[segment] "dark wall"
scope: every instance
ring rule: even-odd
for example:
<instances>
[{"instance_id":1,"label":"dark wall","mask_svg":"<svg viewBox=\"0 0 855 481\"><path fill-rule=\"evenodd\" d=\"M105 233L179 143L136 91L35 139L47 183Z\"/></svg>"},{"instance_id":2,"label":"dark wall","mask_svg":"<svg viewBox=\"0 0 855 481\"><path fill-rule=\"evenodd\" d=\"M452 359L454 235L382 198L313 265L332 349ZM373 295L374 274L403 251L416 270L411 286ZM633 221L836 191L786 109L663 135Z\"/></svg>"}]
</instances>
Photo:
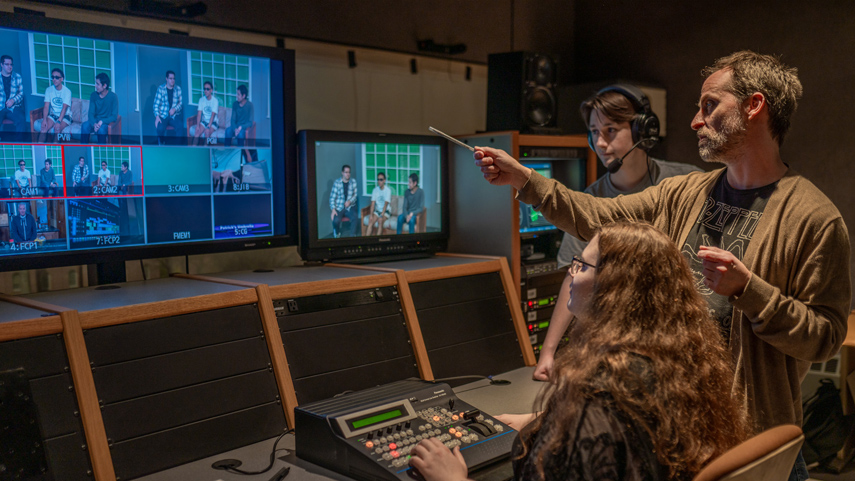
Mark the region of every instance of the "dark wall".
<instances>
[{"instance_id":1,"label":"dark wall","mask_svg":"<svg viewBox=\"0 0 855 481\"><path fill-rule=\"evenodd\" d=\"M540 49L549 53L556 53L572 62L572 43L575 2L564 0L327 0L254 0L250 2L231 0L203 0L207 7L206 13L187 22L358 46L413 53L420 53L417 46L419 40L431 39L441 45L466 44L466 52L450 57L458 60L486 63L488 54L516 50ZM130 0L106 2L102 0L44 0L33 3L32 9L38 10L38 3L55 5L59 4L126 14L135 14L129 8ZM162 4L182 3L161 0ZM138 3L156 5L156 1ZM166 9L156 9L154 15Z\"/></svg>"},{"instance_id":2,"label":"dark wall","mask_svg":"<svg viewBox=\"0 0 855 481\"><path fill-rule=\"evenodd\" d=\"M743 48L780 56L785 63L798 68L804 92L781 152L784 161L816 184L836 205L843 215L851 235L855 226L855 171L851 160L855 147L855 137L849 133L850 112L855 99L855 21L852 3L847 1L824 2L821 9L801 2L742 2L722 0L702 4L672 0L660 1L653 4L628 0L612 0L607 11L601 2L578 2L576 9L577 23L575 40L577 81L582 82L619 77L637 79L667 88L668 137L662 148L667 159L695 164L709 170L698 157L696 136L689 126L703 81L699 71L717 58Z\"/></svg>"}]
</instances>

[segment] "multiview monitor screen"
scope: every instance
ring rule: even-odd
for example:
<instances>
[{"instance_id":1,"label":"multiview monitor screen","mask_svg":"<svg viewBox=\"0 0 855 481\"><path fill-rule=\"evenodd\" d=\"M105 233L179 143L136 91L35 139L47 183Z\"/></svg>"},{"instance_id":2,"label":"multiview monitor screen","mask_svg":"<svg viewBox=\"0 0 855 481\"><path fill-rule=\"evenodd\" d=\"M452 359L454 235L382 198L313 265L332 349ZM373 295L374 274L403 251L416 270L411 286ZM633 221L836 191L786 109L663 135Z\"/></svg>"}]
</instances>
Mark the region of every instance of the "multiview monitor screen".
<instances>
[{"instance_id":1,"label":"multiview monitor screen","mask_svg":"<svg viewBox=\"0 0 855 481\"><path fill-rule=\"evenodd\" d=\"M0 16L0 243L2 270L253 248L296 243L296 167L294 135L293 51L251 46L42 19Z\"/></svg>"},{"instance_id":2,"label":"multiview monitor screen","mask_svg":"<svg viewBox=\"0 0 855 481\"><path fill-rule=\"evenodd\" d=\"M430 251L440 249L438 242L446 242L448 233L447 176L447 145L443 139L433 136L324 131L301 131L300 136L302 181L305 186L302 247L309 260L318 260Z\"/></svg>"},{"instance_id":3,"label":"multiview monitor screen","mask_svg":"<svg viewBox=\"0 0 855 481\"><path fill-rule=\"evenodd\" d=\"M529 234L547 231L556 230L556 227L547 221L541 213L533 209L530 205L520 202L520 234ZM532 169L547 178L553 178L553 173L552 164L548 162L539 162L537 163L523 163L524 166Z\"/></svg>"}]
</instances>

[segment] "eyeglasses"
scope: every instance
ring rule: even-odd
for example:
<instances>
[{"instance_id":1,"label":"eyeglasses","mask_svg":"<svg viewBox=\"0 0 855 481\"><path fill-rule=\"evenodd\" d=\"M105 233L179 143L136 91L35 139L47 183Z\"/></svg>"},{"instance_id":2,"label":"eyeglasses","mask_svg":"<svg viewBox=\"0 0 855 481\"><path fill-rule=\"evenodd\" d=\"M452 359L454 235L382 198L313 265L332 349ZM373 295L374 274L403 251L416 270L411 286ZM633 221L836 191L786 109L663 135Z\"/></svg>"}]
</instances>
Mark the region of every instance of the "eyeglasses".
<instances>
[{"instance_id":1,"label":"eyeglasses","mask_svg":"<svg viewBox=\"0 0 855 481\"><path fill-rule=\"evenodd\" d=\"M571 264L569 270L570 276L575 276L581 269L582 271L583 266L592 268L596 269L595 265L588 263L582 260L577 256L573 256Z\"/></svg>"},{"instance_id":2,"label":"eyeglasses","mask_svg":"<svg viewBox=\"0 0 855 481\"><path fill-rule=\"evenodd\" d=\"M377 181L380 182L385 182L386 179L384 178L378 178Z\"/></svg>"},{"instance_id":3,"label":"eyeglasses","mask_svg":"<svg viewBox=\"0 0 855 481\"><path fill-rule=\"evenodd\" d=\"M209 88L207 87L203 89L206 91L211 91L212 89L213 88Z\"/></svg>"},{"instance_id":4,"label":"eyeglasses","mask_svg":"<svg viewBox=\"0 0 855 481\"><path fill-rule=\"evenodd\" d=\"M2 64L5 66L13 66L13 63L11 62L6 62Z\"/></svg>"},{"instance_id":5,"label":"eyeglasses","mask_svg":"<svg viewBox=\"0 0 855 481\"><path fill-rule=\"evenodd\" d=\"M63 77L57 75L53 75L52 78L53 79L62 79Z\"/></svg>"}]
</instances>

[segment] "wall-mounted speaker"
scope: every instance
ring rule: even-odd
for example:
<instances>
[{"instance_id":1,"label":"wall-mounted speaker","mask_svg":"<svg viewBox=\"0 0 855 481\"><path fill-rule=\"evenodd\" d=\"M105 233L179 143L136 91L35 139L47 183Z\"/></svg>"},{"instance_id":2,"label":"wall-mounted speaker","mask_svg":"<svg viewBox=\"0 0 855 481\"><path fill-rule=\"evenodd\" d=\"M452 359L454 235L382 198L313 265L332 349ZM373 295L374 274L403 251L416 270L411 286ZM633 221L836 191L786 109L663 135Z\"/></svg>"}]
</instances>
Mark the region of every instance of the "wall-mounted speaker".
<instances>
[{"instance_id":1,"label":"wall-mounted speaker","mask_svg":"<svg viewBox=\"0 0 855 481\"><path fill-rule=\"evenodd\" d=\"M533 52L510 52L488 55L488 86L487 131L517 130L524 133L545 134L556 134L561 133L557 127L558 101L558 60L556 56Z\"/></svg>"}]
</instances>

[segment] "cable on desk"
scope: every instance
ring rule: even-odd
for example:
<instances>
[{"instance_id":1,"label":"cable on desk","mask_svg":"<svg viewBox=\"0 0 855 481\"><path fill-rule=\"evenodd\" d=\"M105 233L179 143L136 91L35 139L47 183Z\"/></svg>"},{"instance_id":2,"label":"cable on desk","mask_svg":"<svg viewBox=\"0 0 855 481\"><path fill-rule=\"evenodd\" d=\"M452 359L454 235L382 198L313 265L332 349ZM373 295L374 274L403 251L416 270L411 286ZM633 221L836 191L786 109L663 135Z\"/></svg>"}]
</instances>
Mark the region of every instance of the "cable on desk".
<instances>
[{"instance_id":1,"label":"cable on desk","mask_svg":"<svg viewBox=\"0 0 855 481\"><path fill-rule=\"evenodd\" d=\"M270 455L270 461L267 467L258 471L244 471L238 468L242 463L241 461L233 459L226 459L217 461L212 464L212 468L222 470L233 473L245 475L253 475L262 474L270 470L273 466L275 462L275 454L279 441L286 435L295 431L292 429L287 429L278 437L274 443L272 451Z\"/></svg>"},{"instance_id":2,"label":"cable on desk","mask_svg":"<svg viewBox=\"0 0 855 481\"><path fill-rule=\"evenodd\" d=\"M445 378L435 379L431 382L435 383L455 380L470 379L485 379L489 380L491 385L508 385L512 383L506 380L498 379L494 379L493 376L473 375L466 375L464 376L447 377Z\"/></svg>"}]
</instances>

